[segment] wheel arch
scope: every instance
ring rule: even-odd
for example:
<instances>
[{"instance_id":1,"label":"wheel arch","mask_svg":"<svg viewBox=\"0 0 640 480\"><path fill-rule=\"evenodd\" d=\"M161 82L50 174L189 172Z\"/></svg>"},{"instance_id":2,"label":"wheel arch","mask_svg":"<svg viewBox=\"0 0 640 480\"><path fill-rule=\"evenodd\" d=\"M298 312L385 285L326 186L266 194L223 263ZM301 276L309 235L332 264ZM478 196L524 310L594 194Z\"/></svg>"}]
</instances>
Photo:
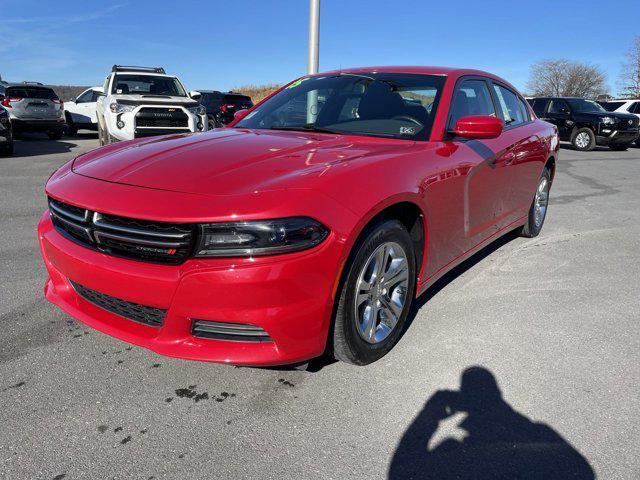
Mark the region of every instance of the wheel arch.
<instances>
[{"instance_id":1,"label":"wheel arch","mask_svg":"<svg viewBox=\"0 0 640 480\"><path fill-rule=\"evenodd\" d=\"M555 177L556 167L556 160L555 155L550 155L545 164L545 168L549 168L551 179L552 183Z\"/></svg>"}]
</instances>

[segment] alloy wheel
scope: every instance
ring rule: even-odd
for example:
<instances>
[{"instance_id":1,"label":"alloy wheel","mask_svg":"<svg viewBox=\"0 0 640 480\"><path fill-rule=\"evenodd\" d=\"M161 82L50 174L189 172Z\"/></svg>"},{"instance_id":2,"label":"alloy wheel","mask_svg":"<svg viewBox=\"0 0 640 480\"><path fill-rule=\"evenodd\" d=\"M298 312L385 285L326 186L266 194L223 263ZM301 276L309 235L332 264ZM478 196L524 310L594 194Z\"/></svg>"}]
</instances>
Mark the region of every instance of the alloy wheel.
<instances>
[{"instance_id":1,"label":"alloy wheel","mask_svg":"<svg viewBox=\"0 0 640 480\"><path fill-rule=\"evenodd\" d=\"M539 185L536 191L534 202L534 221L536 228L540 228L545 218L549 199L549 192L550 182L546 177L542 177L540 181Z\"/></svg>"},{"instance_id":2,"label":"alloy wheel","mask_svg":"<svg viewBox=\"0 0 640 480\"><path fill-rule=\"evenodd\" d=\"M591 139L588 133L584 132L581 132L576 136L575 141L576 146L577 146L582 149L587 147L590 143Z\"/></svg>"},{"instance_id":3,"label":"alloy wheel","mask_svg":"<svg viewBox=\"0 0 640 480\"><path fill-rule=\"evenodd\" d=\"M386 242L377 247L365 263L358 277L354 306L357 321L358 331L363 340L371 344L379 343L386 339L396 326L404 309L407 298L409 279L409 269L406 251L396 242Z\"/></svg>"}]
</instances>

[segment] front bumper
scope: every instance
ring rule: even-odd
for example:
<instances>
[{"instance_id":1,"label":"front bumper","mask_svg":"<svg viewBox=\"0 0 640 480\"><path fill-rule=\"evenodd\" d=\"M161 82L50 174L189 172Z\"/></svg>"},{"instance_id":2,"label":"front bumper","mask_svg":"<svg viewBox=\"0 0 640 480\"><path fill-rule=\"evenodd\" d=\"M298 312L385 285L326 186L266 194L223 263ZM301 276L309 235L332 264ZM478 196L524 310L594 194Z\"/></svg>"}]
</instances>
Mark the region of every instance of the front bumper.
<instances>
[{"instance_id":1,"label":"front bumper","mask_svg":"<svg viewBox=\"0 0 640 480\"><path fill-rule=\"evenodd\" d=\"M142 105L136 107L133 111L115 114L110 111L105 112L105 120L108 124L109 135L116 141L124 141L152 136L186 133L193 133L206 131L208 123L206 115L195 115L182 107L175 107L184 113L187 117L187 125L183 127L142 127L137 125L136 121L136 117L141 108L151 108L147 105Z\"/></svg>"},{"instance_id":2,"label":"front bumper","mask_svg":"<svg viewBox=\"0 0 640 480\"><path fill-rule=\"evenodd\" d=\"M638 129L622 130L618 129L614 126L612 127L601 125L596 136L596 145L605 146L612 144L620 144L631 143L638 139L640 135L640 131Z\"/></svg>"},{"instance_id":3,"label":"front bumper","mask_svg":"<svg viewBox=\"0 0 640 480\"><path fill-rule=\"evenodd\" d=\"M195 360L258 366L296 363L318 356L324 352L332 312L334 288L339 274L342 244L331 234L322 244L310 250L279 256L250 259L191 259L180 265L173 266L152 264L108 256L73 243L55 231L47 210L38 224L39 243L49 276L45 286L46 298L80 321L116 338L147 348L163 355ZM109 312L84 299L72 287L70 280L101 293L130 302L168 310L162 326L154 327L138 323ZM198 319L255 325L266 331L273 341L260 343L199 338L191 334L192 319Z\"/></svg>"},{"instance_id":4,"label":"front bumper","mask_svg":"<svg viewBox=\"0 0 640 480\"><path fill-rule=\"evenodd\" d=\"M48 119L44 120L40 119L22 119L12 118L11 122L14 131L34 132L38 132L54 130L62 130L66 124L65 117L54 119Z\"/></svg>"}]
</instances>

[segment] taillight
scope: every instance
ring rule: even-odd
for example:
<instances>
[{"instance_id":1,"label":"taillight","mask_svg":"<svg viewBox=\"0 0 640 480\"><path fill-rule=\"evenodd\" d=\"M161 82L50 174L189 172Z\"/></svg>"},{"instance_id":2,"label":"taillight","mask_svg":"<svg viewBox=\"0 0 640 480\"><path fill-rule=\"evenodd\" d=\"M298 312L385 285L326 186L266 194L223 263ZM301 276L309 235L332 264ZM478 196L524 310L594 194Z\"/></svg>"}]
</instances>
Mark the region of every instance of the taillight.
<instances>
[{"instance_id":1,"label":"taillight","mask_svg":"<svg viewBox=\"0 0 640 480\"><path fill-rule=\"evenodd\" d=\"M58 98L55 98L51 100L56 104L58 104L60 105L60 109L63 109L64 107L64 102Z\"/></svg>"},{"instance_id":2,"label":"taillight","mask_svg":"<svg viewBox=\"0 0 640 480\"><path fill-rule=\"evenodd\" d=\"M229 109L233 108L236 106L233 104L224 104L220 107L221 111L222 111L226 113L228 110Z\"/></svg>"},{"instance_id":3,"label":"taillight","mask_svg":"<svg viewBox=\"0 0 640 480\"><path fill-rule=\"evenodd\" d=\"M6 97L2 100L1 104L5 107L8 108L12 108L11 102L18 102L22 100L22 98L14 97Z\"/></svg>"}]
</instances>

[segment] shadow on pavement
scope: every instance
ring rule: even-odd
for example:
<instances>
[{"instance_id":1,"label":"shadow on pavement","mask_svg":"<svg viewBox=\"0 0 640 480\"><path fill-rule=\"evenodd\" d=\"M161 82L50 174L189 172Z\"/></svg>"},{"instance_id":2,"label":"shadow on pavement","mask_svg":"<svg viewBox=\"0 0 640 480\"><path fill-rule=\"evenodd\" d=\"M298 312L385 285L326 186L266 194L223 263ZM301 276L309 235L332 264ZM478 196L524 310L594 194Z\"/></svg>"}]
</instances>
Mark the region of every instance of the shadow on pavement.
<instances>
[{"instance_id":1,"label":"shadow on pavement","mask_svg":"<svg viewBox=\"0 0 640 480\"><path fill-rule=\"evenodd\" d=\"M88 140L97 138L96 132L83 132L71 137L64 137L60 140L50 140L45 133L22 133L20 139L16 139L14 146L15 150L13 157L27 157L65 153L70 152L72 148L77 147L77 140Z\"/></svg>"},{"instance_id":2,"label":"shadow on pavement","mask_svg":"<svg viewBox=\"0 0 640 480\"><path fill-rule=\"evenodd\" d=\"M486 480L490 479L549 480L590 480L595 478L593 470L585 458L555 431L546 424L535 422L514 410L503 398L495 378L489 370L479 367L470 367L462 373L459 391L440 390L431 396L418 416L405 432L396 449L389 468L389 480L429 479ZM429 445L436 437L440 421L458 414L465 417L458 424L458 428L464 431L461 439L447 438L436 445Z\"/></svg>"}]
</instances>

